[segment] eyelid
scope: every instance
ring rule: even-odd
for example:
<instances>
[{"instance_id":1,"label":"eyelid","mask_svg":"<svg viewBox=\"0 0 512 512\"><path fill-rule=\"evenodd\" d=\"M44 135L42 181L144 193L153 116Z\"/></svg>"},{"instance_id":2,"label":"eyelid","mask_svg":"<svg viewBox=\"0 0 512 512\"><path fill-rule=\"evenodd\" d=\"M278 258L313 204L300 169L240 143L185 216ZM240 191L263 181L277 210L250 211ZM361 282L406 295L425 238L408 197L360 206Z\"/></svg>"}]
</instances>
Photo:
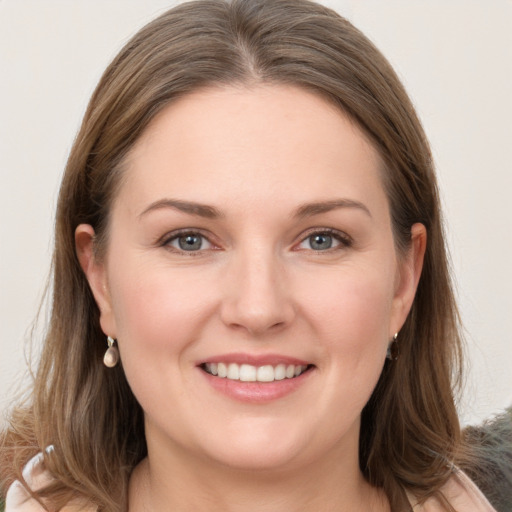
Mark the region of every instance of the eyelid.
<instances>
[{"instance_id":1,"label":"eyelid","mask_svg":"<svg viewBox=\"0 0 512 512\"><path fill-rule=\"evenodd\" d=\"M353 239L349 235L342 231L333 228L321 227L315 227L309 229L305 232L301 233L300 238L298 243L294 245L294 250L310 250L317 253L326 253L335 251L341 248L347 248L353 246ZM325 234L331 236L337 240L341 245L334 247L321 251L315 251L312 249L302 249L298 247L302 243L315 234Z\"/></svg>"},{"instance_id":2,"label":"eyelid","mask_svg":"<svg viewBox=\"0 0 512 512\"><path fill-rule=\"evenodd\" d=\"M182 228L166 233L157 240L155 245L165 247L180 254L184 254L192 256L201 254L207 251L220 249L219 245L212 241L212 237L211 233L205 233L201 228ZM297 247L308 238L316 234L325 234L333 237L340 243L339 246L334 247L321 251L313 251L319 253L326 253L335 251L340 248L347 248L353 245L353 240L349 235L342 231L333 228L323 227L313 227L301 233L300 237L298 242L294 244L293 249L297 251L302 250L308 250ZM186 251L170 245L173 240L186 235L198 235L205 239L211 246L206 249L202 249L195 251Z\"/></svg>"},{"instance_id":3,"label":"eyelid","mask_svg":"<svg viewBox=\"0 0 512 512\"><path fill-rule=\"evenodd\" d=\"M218 248L220 247L211 240L212 236L208 233L205 233L202 229L196 228L183 228L168 232L157 240L156 245L166 248L179 254L183 254L190 256L198 255L207 251L220 249ZM186 235L196 235L201 237L207 241L210 245L208 248L195 251L186 251L171 245L171 242Z\"/></svg>"}]
</instances>

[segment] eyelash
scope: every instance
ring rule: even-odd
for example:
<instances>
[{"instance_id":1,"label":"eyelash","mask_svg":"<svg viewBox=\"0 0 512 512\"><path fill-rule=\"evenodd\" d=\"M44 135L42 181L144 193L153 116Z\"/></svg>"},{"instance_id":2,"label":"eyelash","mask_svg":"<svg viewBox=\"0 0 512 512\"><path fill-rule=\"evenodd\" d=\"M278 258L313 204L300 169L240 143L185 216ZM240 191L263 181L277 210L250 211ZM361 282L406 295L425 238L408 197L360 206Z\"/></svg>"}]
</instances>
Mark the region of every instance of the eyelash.
<instances>
[{"instance_id":1,"label":"eyelash","mask_svg":"<svg viewBox=\"0 0 512 512\"><path fill-rule=\"evenodd\" d=\"M324 250L304 249L299 248L294 250L307 250L316 253L330 253L334 252L338 250L350 248L353 244L352 238L345 233L339 231L331 228L311 228L306 234L302 236L301 240L298 245L302 244L312 237L316 235L317 236L326 235L336 240L340 244L337 246L328 248Z\"/></svg>"},{"instance_id":2,"label":"eyelash","mask_svg":"<svg viewBox=\"0 0 512 512\"><path fill-rule=\"evenodd\" d=\"M199 256L207 250L216 250L218 247L211 241L209 237L199 230L189 229L182 229L184 230L175 231L164 236L157 244L180 255L193 256ZM205 241L212 246L207 249L200 249L196 251L192 250L188 251L171 245L172 242L186 236L200 237L204 241Z\"/></svg>"},{"instance_id":3,"label":"eyelash","mask_svg":"<svg viewBox=\"0 0 512 512\"><path fill-rule=\"evenodd\" d=\"M339 231L331 228L313 228L303 234L299 243L294 245L294 250L298 251L303 250L307 250L316 253L331 253L343 249L350 248L353 244L352 238L345 233ZM215 250L219 248L210 240L210 238L199 230L187 229L171 232L163 237L157 244L179 254L190 256L198 256L202 254L207 250ZM331 237L337 241L339 245L322 250L306 249L296 248L315 235L320 236L325 235ZM172 242L187 236L202 237L200 238L205 241L213 247L205 249L193 250L189 251L171 246Z\"/></svg>"}]
</instances>

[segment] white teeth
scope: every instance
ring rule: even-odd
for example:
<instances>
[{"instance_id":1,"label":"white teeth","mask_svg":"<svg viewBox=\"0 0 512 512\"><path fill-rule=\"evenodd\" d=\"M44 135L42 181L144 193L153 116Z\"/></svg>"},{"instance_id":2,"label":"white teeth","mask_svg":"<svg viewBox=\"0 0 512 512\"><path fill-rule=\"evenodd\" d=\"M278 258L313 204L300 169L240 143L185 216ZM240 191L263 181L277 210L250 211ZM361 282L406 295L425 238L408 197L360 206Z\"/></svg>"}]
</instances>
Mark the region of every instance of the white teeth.
<instances>
[{"instance_id":1,"label":"white teeth","mask_svg":"<svg viewBox=\"0 0 512 512\"><path fill-rule=\"evenodd\" d=\"M232 363L228 365L227 374L227 378L233 380L238 380L240 374L239 367L236 363Z\"/></svg>"},{"instance_id":2,"label":"white teeth","mask_svg":"<svg viewBox=\"0 0 512 512\"><path fill-rule=\"evenodd\" d=\"M283 380L286 376L286 368L284 364L280 364L275 367L274 372L274 380Z\"/></svg>"},{"instance_id":3,"label":"white teeth","mask_svg":"<svg viewBox=\"0 0 512 512\"><path fill-rule=\"evenodd\" d=\"M208 367L208 371L213 375L217 375L218 373L218 367L217 363L210 363L206 366Z\"/></svg>"},{"instance_id":4,"label":"white teeth","mask_svg":"<svg viewBox=\"0 0 512 512\"><path fill-rule=\"evenodd\" d=\"M257 380L257 370L255 366L250 365L246 364L242 364L240 367L240 373L239 380L246 382L253 382Z\"/></svg>"},{"instance_id":5,"label":"white teeth","mask_svg":"<svg viewBox=\"0 0 512 512\"><path fill-rule=\"evenodd\" d=\"M274 373L274 368L270 365L264 365L266 366L262 366L257 369L257 381L262 382L270 382L274 381L275 378Z\"/></svg>"},{"instance_id":6,"label":"white teeth","mask_svg":"<svg viewBox=\"0 0 512 512\"><path fill-rule=\"evenodd\" d=\"M239 380L245 382L271 382L275 380L291 379L300 375L307 369L307 366L301 365L291 365L279 364L275 366L269 365L265 365L258 367L249 364L225 363L205 363L204 368L208 373L221 378L226 378L230 380Z\"/></svg>"},{"instance_id":7,"label":"white teeth","mask_svg":"<svg viewBox=\"0 0 512 512\"><path fill-rule=\"evenodd\" d=\"M223 363L218 363L217 368L218 373L218 377L224 378L227 377L227 366Z\"/></svg>"}]
</instances>

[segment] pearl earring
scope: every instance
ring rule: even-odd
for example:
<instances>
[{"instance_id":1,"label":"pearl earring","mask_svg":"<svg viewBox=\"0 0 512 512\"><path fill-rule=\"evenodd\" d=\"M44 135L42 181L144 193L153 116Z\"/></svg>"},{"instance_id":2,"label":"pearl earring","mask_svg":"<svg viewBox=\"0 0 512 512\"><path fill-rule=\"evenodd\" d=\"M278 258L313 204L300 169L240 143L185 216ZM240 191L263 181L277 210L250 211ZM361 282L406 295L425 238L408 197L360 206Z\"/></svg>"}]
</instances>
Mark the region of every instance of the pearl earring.
<instances>
[{"instance_id":1,"label":"pearl earring","mask_svg":"<svg viewBox=\"0 0 512 512\"><path fill-rule=\"evenodd\" d=\"M119 360L119 351L115 345L115 341L112 337L108 336L107 338L108 348L104 355L103 362L106 367L111 368L115 367Z\"/></svg>"},{"instance_id":2,"label":"pearl earring","mask_svg":"<svg viewBox=\"0 0 512 512\"><path fill-rule=\"evenodd\" d=\"M388 347L387 352L386 358L393 361L397 361L398 360L400 355L399 346L397 341L398 333L395 333Z\"/></svg>"}]
</instances>

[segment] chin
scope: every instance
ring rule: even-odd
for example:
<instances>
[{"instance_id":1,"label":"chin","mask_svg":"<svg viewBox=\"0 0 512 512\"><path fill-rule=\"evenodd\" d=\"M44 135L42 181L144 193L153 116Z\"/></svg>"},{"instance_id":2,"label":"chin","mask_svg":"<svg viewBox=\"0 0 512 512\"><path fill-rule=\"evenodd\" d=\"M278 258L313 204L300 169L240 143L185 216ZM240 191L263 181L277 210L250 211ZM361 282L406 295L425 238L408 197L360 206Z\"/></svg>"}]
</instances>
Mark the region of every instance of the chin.
<instances>
[{"instance_id":1,"label":"chin","mask_svg":"<svg viewBox=\"0 0 512 512\"><path fill-rule=\"evenodd\" d=\"M260 421L237 426L236 432L232 428L227 432L214 437L213 432L207 438L203 437L203 451L210 459L230 468L245 471L265 471L288 470L307 462L311 436L307 433L294 431L289 425L276 425L276 421Z\"/></svg>"},{"instance_id":2,"label":"chin","mask_svg":"<svg viewBox=\"0 0 512 512\"><path fill-rule=\"evenodd\" d=\"M212 459L222 465L237 471L260 472L270 472L290 470L300 464L300 457L298 452L294 450L290 450L286 448L281 449L271 444L265 447L232 446L230 450L219 453L211 454Z\"/></svg>"}]
</instances>

